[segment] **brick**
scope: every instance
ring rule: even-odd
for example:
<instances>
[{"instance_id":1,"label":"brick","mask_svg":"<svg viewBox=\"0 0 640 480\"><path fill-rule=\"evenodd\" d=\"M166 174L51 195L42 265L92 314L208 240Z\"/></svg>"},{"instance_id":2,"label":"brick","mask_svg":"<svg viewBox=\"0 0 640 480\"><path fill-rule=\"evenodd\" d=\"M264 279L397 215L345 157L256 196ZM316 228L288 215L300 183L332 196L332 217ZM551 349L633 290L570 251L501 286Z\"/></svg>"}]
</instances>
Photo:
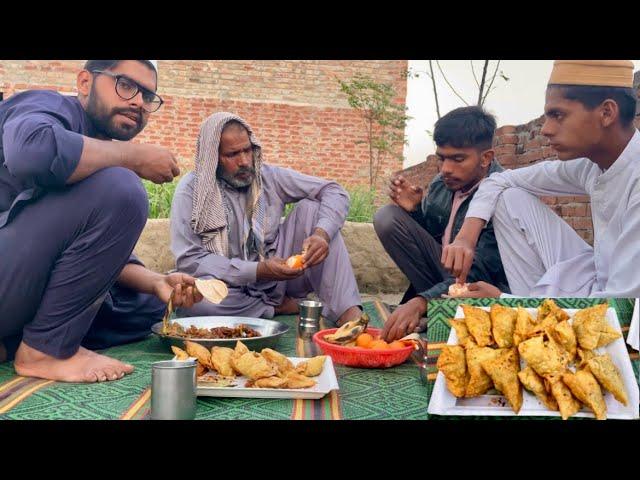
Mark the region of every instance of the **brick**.
<instances>
[{"instance_id":1,"label":"brick","mask_svg":"<svg viewBox=\"0 0 640 480\"><path fill-rule=\"evenodd\" d=\"M561 205L561 212L562 216L581 217L586 217L586 206L583 204L571 204L567 205Z\"/></svg>"},{"instance_id":2,"label":"brick","mask_svg":"<svg viewBox=\"0 0 640 480\"><path fill-rule=\"evenodd\" d=\"M526 150L530 150L539 149L544 145L539 137L536 137L535 139L529 140L524 143L524 149Z\"/></svg>"},{"instance_id":3,"label":"brick","mask_svg":"<svg viewBox=\"0 0 640 480\"><path fill-rule=\"evenodd\" d=\"M516 145L499 145L494 148L496 156L498 156L498 158L503 155L515 154L516 152Z\"/></svg>"},{"instance_id":4,"label":"brick","mask_svg":"<svg viewBox=\"0 0 640 480\"><path fill-rule=\"evenodd\" d=\"M519 139L517 134L506 134L498 137L497 138L497 144L500 145L509 145L514 144L512 145L518 144Z\"/></svg>"},{"instance_id":5,"label":"brick","mask_svg":"<svg viewBox=\"0 0 640 480\"><path fill-rule=\"evenodd\" d=\"M593 227L592 223L590 218L572 217L568 217L571 219L571 223L570 223L574 229L592 229Z\"/></svg>"},{"instance_id":6,"label":"brick","mask_svg":"<svg viewBox=\"0 0 640 480\"><path fill-rule=\"evenodd\" d=\"M507 134L512 134L517 132L515 131L517 131L515 126L503 126L496 129L495 134L497 136Z\"/></svg>"},{"instance_id":7,"label":"brick","mask_svg":"<svg viewBox=\"0 0 640 480\"><path fill-rule=\"evenodd\" d=\"M541 149L536 150L528 151L518 156L517 160L518 164L523 166L527 166L533 163L535 163L543 158Z\"/></svg>"}]
</instances>

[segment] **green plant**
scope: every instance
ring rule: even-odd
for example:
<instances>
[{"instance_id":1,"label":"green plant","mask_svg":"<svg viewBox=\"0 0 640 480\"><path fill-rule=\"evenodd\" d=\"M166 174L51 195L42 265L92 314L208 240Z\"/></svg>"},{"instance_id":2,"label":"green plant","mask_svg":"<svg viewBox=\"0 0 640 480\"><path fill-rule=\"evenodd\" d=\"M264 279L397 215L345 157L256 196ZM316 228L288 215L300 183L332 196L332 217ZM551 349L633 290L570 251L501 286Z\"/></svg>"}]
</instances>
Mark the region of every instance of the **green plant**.
<instances>
[{"instance_id":1,"label":"green plant","mask_svg":"<svg viewBox=\"0 0 640 480\"><path fill-rule=\"evenodd\" d=\"M363 186L348 188L347 191L350 197L350 208L346 220L354 222L371 223L376 210L376 190ZM285 205L285 210L282 217L287 217L296 205L296 203L290 203Z\"/></svg>"},{"instance_id":2,"label":"green plant","mask_svg":"<svg viewBox=\"0 0 640 480\"><path fill-rule=\"evenodd\" d=\"M347 218L348 221L359 222L372 222L374 214L376 210L376 191L366 186L351 187L347 189L351 200L349 212ZM155 219L160 218L169 218L170 214L172 199L178 182L178 178L171 183L167 183L159 185L143 179L143 184L147 192L149 200L149 218ZM284 217L288 216L295 206L295 202L285 205Z\"/></svg>"},{"instance_id":3,"label":"green plant","mask_svg":"<svg viewBox=\"0 0 640 480\"><path fill-rule=\"evenodd\" d=\"M380 83L366 76L356 75L351 81L347 82L338 79L342 92L346 94L349 105L357 111L366 125L367 138L366 142L360 141L355 143L367 143L369 148L369 185L372 189L376 183L381 165L386 156L390 156L403 159L401 146L407 144L404 133L406 124L410 118L406 114L406 105L395 103L396 92L391 84Z\"/></svg>"},{"instance_id":4,"label":"green plant","mask_svg":"<svg viewBox=\"0 0 640 480\"><path fill-rule=\"evenodd\" d=\"M371 223L377 207L375 203L376 197L376 192L374 189L360 186L348 190L351 200L350 208L347 218L348 221L357 222Z\"/></svg>"},{"instance_id":5,"label":"green plant","mask_svg":"<svg viewBox=\"0 0 640 480\"><path fill-rule=\"evenodd\" d=\"M149 218L169 218L173 196L179 179L175 179L172 183L157 184L143 179L143 184L148 194L149 206Z\"/></svg>"}]
</instances>

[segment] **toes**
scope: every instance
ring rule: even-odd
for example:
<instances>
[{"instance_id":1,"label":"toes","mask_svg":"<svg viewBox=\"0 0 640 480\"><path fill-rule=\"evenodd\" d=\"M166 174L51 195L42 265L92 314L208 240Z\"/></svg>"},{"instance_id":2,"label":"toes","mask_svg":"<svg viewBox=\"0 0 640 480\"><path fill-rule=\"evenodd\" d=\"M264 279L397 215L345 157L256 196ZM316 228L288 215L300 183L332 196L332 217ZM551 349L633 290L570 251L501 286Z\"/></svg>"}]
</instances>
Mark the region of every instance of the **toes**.
<instances>
[{"instance_id":1,"label":"toes","mask_svg":"<svg viewBox=\"0 0 640 480\"><path fill-rule=\"evenodd\" d=\"M104 369L105 368L99 367L91 370L91 374L95 377L97 382L102 382L107 380L107 376Z\"/></svg>"},{"instance_id":2,"label":"toes","mask_svg":"<svg viewBox=\"0 0 640 480\"><path fill-rule=\"evenodd\" d=\"M130 373L134 370L133 366L129 364L116 359L110 358L109 357L110 362L108 366L113 367L118 371L123 371L126 373Z\"/></svg>"},{"instance_id":3,"label":"toes","mask_svg":"<svg viewBox=\"0 0 640 480\"><path fill-rule=\"evenodd\" d=\"M104 372L107 378L107 380L117 380L119 377L119 372L117 368L115 367L104 368Z\"/></svg>"},{"instance_id":4,"label":"toes","mask_svg":"<svg viewBox=\"0 0 640 480\"><path fill-rule=\"evenodd\" d=\"M133 366L124 363L118 362L118 365L114 368L115 372L118 376L118 378L121 378L127 374L129 374L134 370Z\"/></svg>"}]
</instances>

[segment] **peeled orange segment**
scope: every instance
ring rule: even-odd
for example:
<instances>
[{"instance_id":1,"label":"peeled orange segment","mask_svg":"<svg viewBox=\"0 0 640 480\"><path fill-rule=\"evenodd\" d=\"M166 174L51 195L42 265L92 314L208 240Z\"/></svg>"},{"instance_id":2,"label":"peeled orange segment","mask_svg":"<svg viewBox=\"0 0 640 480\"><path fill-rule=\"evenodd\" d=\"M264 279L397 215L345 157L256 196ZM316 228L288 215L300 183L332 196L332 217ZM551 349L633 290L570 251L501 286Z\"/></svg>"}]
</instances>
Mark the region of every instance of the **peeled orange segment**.
<instances>
[{"instance_id":1,"label":"peeled orange segment","mask_svg":"<svg viewBox=\"0 0 640 480\"><path fill-rule=\"evenodd\" d=\"M298 269L303 268L304 266L304 257L301 253L300 255L296 255L292 256L287 259L286 263L289 268Z\"/></svg>"},{"instance_id":2,"label":"peeled orange segment","mask_svg":"<svg viewBox=\"0 0 640 480\"><path fill-rule=\"evenodd\" d=\"M215 304L218 304L228 296L228 288L226 284L220 280L214 279L204 280L196 278L195 283L197 289L203 296L207 300Z\"/></svg>"},{"instance_id":3,"label":"peeled orange segment","mask_svg":"<svg viewBox=\"0 0 640 480\"><path fill-rule=\"evenodd\" d=\"M468 293L468 285L470 284L466 283L462 284L455 283L451 285L450 284L448 291L448 295L452 297L456 297L464 295Z\"/></svg>"}]
</instances>

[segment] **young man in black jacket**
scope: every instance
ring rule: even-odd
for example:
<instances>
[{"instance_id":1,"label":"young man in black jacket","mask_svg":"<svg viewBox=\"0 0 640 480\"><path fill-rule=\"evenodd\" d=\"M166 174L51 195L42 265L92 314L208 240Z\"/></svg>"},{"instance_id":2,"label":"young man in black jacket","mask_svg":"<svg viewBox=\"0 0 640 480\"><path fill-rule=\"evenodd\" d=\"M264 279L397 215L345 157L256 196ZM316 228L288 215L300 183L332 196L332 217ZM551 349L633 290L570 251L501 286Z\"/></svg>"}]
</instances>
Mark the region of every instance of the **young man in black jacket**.
<instances>
[{"instance_id":1,"label":"young man in black jacket","mask_svg":"<svg viewBox=\"0 0 640 480\"><path fill-rule=\"evenodd\" d=\"M474 106L455 109L437 121L434 130L434 139L437 146L436 152L439 162L439 173L430 184L427 195L423 197L423 188L411 184L400 175L391 180L389 195L393 203L379 209L374 218L374 226L381 243L397 265L410 280L411 285L401 305L392 314L386 323L382 335L388 341L400 338L419 329L420 320L426 313L428 299L439 298L448 292L449 286L455 283L455 278L447 273L441 263L442 248L455 238L463 223L468 206L480 183L486 176L504 170L495 159L492 145L496 123L494 118L479 107ZM489 223L480 236L473 266L468 277L469 282L487 282L504 292L509 290L493 229L493 224Z\"/></svg>"}]
</instances>

